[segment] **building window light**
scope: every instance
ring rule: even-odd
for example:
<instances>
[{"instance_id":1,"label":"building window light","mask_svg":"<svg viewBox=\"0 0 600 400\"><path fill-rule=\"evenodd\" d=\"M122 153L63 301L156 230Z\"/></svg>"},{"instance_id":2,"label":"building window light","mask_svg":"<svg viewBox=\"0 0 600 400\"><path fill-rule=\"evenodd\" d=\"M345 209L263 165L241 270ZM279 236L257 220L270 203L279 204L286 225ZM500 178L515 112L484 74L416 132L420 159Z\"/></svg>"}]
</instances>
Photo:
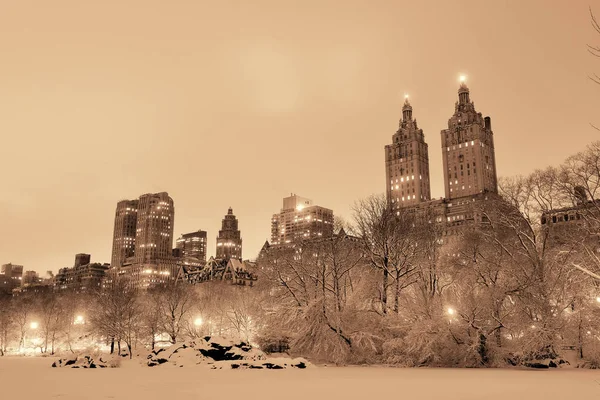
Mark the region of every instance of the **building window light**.
<instances>
[{"instance_id":1,"label":"building window light","mask_svg":"<svg viewBox=\"0 0 600 400\"><path fill-rule=\"evenodd\" d=\"M471 141L471 145L473 146L474 145L474 141Z\"/></svg>"}]
</instances>

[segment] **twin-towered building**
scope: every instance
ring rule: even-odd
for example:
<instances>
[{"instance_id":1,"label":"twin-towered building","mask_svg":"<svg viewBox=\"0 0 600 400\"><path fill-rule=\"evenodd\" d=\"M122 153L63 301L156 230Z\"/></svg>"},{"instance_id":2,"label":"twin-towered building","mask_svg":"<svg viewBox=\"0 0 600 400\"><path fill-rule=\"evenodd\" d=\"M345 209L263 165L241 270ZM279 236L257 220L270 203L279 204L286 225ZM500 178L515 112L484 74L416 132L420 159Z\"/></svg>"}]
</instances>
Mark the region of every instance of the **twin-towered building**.
<instances>
[{"instance_id":1,"label":"twin-towered building","mask_svg":"<svg viewBox=\"0 0 600 400\"><path fill-rule=\"evenodd\" d=\"M455 112L448 121L448 128L441 130L442 157L444 174L445 200L431 200L428 147L423 131L417 126L417 122L412 115L412 107L406 98L398 130L393 136L392 144L385 146L387 198L390 205L394 210L427 206L434 206L441 218L445 218L446 222L458 224L475 217L466 205L472 202L475 197L488 193L497 193L497 179L493 135L490 116L483 118L481 113L476 111L473 103L470 99L468 86L462 81L458 91L458 101L455 105Z\"/></svg>"}]
</instances>

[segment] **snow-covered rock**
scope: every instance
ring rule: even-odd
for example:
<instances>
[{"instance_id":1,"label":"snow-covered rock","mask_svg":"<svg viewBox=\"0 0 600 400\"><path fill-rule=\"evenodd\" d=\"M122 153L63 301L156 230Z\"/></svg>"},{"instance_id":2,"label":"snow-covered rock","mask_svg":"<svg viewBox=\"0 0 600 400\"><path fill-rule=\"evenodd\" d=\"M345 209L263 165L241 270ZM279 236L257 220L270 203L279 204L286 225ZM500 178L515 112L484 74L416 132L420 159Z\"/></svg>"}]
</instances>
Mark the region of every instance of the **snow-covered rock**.
<instances>
[{"instance_id":1,"label":"snow-covered rock","mask_svg":"<svg viewBox=\"0 0 600 400\"><path fill-rule=\"evenodd\" d=\"M89 355L81 355L79 356L75 356L64 358L59 359L52 364L52 367L88 368L105 368L109 366L109 363L100 357L96 359Z\"/></svg>"},{"instance_id":2,"label":"snow-covered rock","mask_svg":"<svg viewBox=\"0 0 600 400\"><path fill-rule=\"evenodd\" d=\"M198 340L175 344L167 348L155 350L147 357L147 365L152 367L160 365L167 365L180 367L198 365L205 365L215 369L230 369L246 368L269 369L298 368L305 368L312 365L302 358L293 359L289 358L269 358L259 349L243 341L238 341L212 336L207 336Z\"/></svg>"}]
</instances>

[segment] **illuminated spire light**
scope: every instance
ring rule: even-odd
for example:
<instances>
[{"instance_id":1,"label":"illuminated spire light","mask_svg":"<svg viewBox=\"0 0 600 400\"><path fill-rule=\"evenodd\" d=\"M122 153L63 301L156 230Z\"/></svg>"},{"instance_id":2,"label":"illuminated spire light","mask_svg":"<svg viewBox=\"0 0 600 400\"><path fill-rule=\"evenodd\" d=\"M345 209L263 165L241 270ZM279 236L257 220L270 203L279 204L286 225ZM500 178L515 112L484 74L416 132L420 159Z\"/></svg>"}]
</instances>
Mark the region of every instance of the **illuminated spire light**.
<instances>
[{"instance_id":1,"label":"illuminated spire light","mask_svg":"<svg viewBox=\"0 0 600 400\"><path fill-rule=\"evenodd\" d=\"M409 95L407 94L405 94L404 97L407 101L409 97Z\"/></svg>"},{"instance_id":2,"label":"illuminated spire light","mask_svg":"<svg viewBox=\"0 0 600 400\"><path fill-rule=\"evenodd\" d=\"M465 83L466 81L466 76L464 75L460 75L459 80L461 83Z\"/></svg>"}]
</instances>

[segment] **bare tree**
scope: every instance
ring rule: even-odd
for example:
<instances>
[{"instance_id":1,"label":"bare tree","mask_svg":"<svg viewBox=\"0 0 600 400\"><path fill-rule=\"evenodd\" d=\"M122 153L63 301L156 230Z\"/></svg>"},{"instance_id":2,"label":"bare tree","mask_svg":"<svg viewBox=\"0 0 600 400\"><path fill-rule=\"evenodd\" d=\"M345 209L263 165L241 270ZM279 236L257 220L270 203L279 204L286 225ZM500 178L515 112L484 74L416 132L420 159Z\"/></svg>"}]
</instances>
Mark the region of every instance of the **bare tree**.
<instances>
[{"instance_id":1,"label":"bare tree","mask_svg":"<svg viewBox=\"0 0 600 400\"><path fill-rule=\"evenodd\" d=\"M10 336L14 328L14 323L12 319L13 316L12 311L12 307L11 298L7 296L0 296L0 356L4 356L7 350L8 345Z\"/></svg>"},{"instance_id":2,"label":"bare tree","mask_svg":"<svg viewBox=\"0 0 600 400\"><path fill-rule=\"evenodd\" d=\"M163 330L169 335L172 343L176 343L181 332L190 324L191 312L197 300L192 287L184 284L171 283L156 289L159 293L162 313Z\"/></svg>"},{"instance_id":3,"label":"bare tree","mask_svg":"<svg viewBox=\"0 0 600 400\"><path fill-rule=\"evenodd\" d=\"M365 256L372 268L381 272L380 296L380 312L385 315L391 307L395 313L399 313L399 300L401 291L412 283L411 275L415 268L413 260L417 252L417 239L411 232L416 229L416 222L415 216L405 210L395 211L391 209L384 195L378 196L374 195L357 203L354 208L354 215L357 233L361 241ZM392 288L393 306L389 305L389 295Z\"/></svg>"}]
</instances>

